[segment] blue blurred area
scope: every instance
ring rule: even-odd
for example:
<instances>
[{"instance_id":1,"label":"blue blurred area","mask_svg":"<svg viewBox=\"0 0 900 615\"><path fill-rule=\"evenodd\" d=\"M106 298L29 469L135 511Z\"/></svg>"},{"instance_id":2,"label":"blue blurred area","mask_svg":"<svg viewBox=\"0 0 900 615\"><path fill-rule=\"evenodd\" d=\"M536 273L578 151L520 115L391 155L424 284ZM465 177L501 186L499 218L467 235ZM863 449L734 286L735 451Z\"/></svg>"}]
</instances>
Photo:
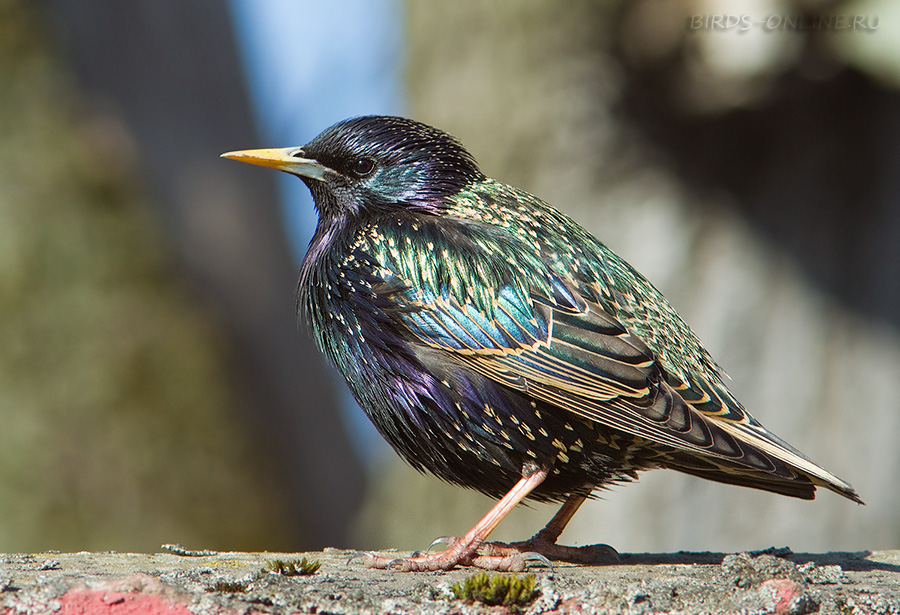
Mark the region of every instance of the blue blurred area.
<instances>
[{"instance_id":1,"label":"blue blurred area","mask_svg":"<svg viewBox=\"0 0 900 615\"><path fill-rule=\"evenodd\" d=\"M347 117L372 114L402 114L404 106L402 65L403 15L401 2L394 0L343 0L339 2L313 2L293 0L230 0L230 7L261 142L246 147L286 147L304 144L328 126ZM312 200L304 184L290 175L280 175L278 184L286 232L298 264L302 259L317 222ZM344 415L359 456L368 462L380 456L388 449L345 388Z\"/></svg>"}]
</instances>

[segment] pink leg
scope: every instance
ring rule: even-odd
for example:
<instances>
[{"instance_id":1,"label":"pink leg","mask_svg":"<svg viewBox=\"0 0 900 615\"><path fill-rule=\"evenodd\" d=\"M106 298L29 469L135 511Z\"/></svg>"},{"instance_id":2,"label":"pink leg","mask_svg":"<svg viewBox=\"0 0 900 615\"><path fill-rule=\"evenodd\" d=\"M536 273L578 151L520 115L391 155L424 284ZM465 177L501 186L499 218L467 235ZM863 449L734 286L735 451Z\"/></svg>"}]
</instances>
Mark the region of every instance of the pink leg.
<instances>
[{"instance_id":1,"label":"pink leg","mask_svg":"<svg viewBox=\"0 0 900 615\"><path fill-rule=\"evenodd\" d=\"M425 571L448 570L458 565L473 566L490 570L509 571L520 571L525 569L525 558L517 549L501 555L480 554L479 550L489 534L504 517L545 479L548 473L546 469L540 469L524 477L462 538L451 540L447 549L442 552L398 559L392 559L378 556L372 553L361 553L357 555L366 557L367 567L385 569L394 568L403 571Z\"/></svg>"},{"instance_id":2,"label":"pink leg","mask_svg":"<svg viewBox=\"0 0 900 615\"><path fill-rule=\"evenodd\" d=\"M593 563L609 559L618 560L618 554L614 548L604 544L589 545L582 547L573 547L555 544L559 537L576 512L586 499L584 495L571 495L545 527L529 540L510 544L494 543L485 543L479 552L491 557L507 557L515 552L524 553L528 552L540 554L551 560L560 560L581 563Z\"/></svg>"}]
</instances>

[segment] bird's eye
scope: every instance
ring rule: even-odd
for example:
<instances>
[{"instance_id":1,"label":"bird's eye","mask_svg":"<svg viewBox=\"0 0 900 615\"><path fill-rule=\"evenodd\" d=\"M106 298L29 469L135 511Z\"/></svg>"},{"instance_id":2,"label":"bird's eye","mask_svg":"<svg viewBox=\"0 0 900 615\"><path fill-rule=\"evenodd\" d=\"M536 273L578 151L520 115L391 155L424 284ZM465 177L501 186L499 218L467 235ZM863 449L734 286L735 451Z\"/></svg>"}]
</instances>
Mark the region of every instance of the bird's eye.
<instances>
[{"instance_id":1,"label":"bird's eye","mask_svg":"<svg viewBox=\"0 0 900 615\"><path fill-rule=\"evenodd\" d=\"M372 172L375 166L375 162L370 158L359 158L352 163L351 167L354 174L359 177L363 177Z\"/></svg>"}]
</instances>

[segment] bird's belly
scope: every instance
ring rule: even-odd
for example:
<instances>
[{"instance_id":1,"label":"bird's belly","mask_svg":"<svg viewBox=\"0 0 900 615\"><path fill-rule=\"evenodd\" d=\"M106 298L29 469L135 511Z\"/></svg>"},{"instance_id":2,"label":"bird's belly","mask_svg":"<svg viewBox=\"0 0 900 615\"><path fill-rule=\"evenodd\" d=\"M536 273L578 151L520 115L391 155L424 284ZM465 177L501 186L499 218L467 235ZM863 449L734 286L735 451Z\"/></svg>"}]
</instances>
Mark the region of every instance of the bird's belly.
<instances>
[{"instance_id":1,"label":"bird's belly","mask_svg":"<svg viewBox=\"0 0 900 615\"><path fill-rule=\"evenodd\" d=\"M549 469L548 478L532 494L531 498L543 501L559 501L573 493L589 494L598 487L611 482L633 478L637 470L652 467L632 438L578 418L570 412L530 398L524 394L465 370L441 373L437 370L412 370L417 375L412 379L396 373L393 378L361 378L350 384L360 404L383 436L402 457L417 469L429 472L449 482L477 490L493 497L501 497L521 478L524 467L537 465Z\"/></svg>"}]
</instances>

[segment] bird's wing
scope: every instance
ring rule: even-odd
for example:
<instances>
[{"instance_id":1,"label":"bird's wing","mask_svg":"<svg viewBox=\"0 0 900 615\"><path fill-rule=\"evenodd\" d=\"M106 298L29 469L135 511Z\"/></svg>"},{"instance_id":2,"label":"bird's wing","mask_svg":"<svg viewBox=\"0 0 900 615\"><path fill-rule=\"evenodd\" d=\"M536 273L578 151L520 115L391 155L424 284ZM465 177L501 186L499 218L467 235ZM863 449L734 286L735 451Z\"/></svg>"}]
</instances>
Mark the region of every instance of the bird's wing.
<instances>
[{"instance_id":1,"label":"bird's wing","mask_svg":"<svg viewBox=\"0 0 900 615\"><path fill-rule=\"evenodd\" d=\"M530 294L522 294L522 289L500 284L490 289L490 303L462 300L451 292L435 292L434 287L405 282L389 284L396 298L403 296L394 316L419 344L448 353L448 360L465 365L490 379L588 420L672 448L671 466L712 479L760 487L802 497L812 497L813 489L809 482L795 483L800 476L856 499L852 488L764 429L729 396L719 394L725 385L700 379L672 383L652 350L598 303L581 295L567 280L545 272L540 284L532 284Z\"/></svg>"},{"instance_id":2,"label":"bird's wing","mask_svg":"<svg viewBox=\"0 0 900 615\"><path fill-rule=\"evenodd\" d=\"M461 364L492 380L582 418L669 447L667 465L708 478L757 486L802 497L812 497L813 487L800 476L856 499L852 488L764 429L728 392L708 354L667 303L661 331L647 330L647 322L635 327L636 312L630 314L595 290L561 273L547 263L545 251L494 234L478 236L479 229L448 230L450 226L400 221L363 234L369 238L354 262L374 262L372 289L398 330L406 329L409 341L445 353L447 364ZM618 297L633 311L649 301ZM670 357L688 358L676 365Z\"/></svg>"},{"instance_id":3,"label":"bird's wing","mask_svg":"<svg viewBox=\"0 0 900 615\"><path fill-rule=\"evenodd\" d=\"M407 312L407 327L426 345L449 352L459 362L497 382L587 419L687 454L673 454L668 465L709 478L765 487L811 498L812 489L777 482L792 481L806 474L817 483L854 498L853 488L820 467L752 420L745 411L736 412L716 393L717 384L695 381L675 388L668 383L652 352L598 304L585 300L577 307L554 305L544 297L533 297L531 309L499 292L492 316L448 299L425 298L417 310ZM697 459L706 457L711 463Z\"/></svg>"},{"instance_id":4,"label":"bird's wing","mask_svg":"<svg viewBox=\"0 0 900 615\"><path fill-rule=\"evenodd\" d=\"M406 326L421 343L456 355L455 360L496 381L589 419L628 433L676 448L735 459L742 455L738 444L709 417L691 407L666 383L651 350L597 304L581 300L579 306L555 307L544 297L531 297L531 304L524 304L512 293L500 289L490 315L471 304L460 305L452 298L418 294L401 316Z\"/></svg>"}]
</instances>

